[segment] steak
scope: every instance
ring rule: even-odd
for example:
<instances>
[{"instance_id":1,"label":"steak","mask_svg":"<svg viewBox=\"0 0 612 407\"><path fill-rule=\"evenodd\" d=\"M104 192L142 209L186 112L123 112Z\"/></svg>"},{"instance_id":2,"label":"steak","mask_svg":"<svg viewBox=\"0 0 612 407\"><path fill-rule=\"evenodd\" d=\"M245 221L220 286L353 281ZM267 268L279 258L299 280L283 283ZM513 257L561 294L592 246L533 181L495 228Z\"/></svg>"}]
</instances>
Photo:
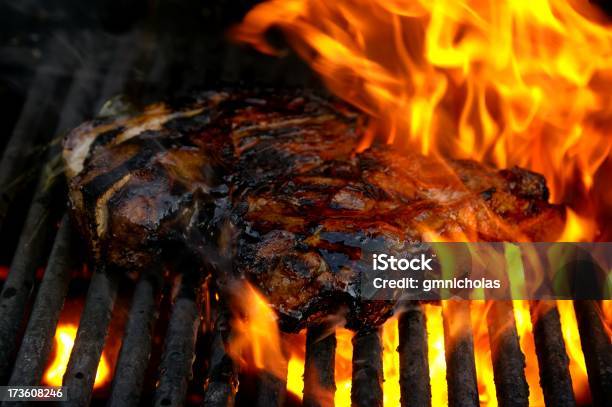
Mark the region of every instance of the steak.
<instances>
[{"instance_id":1,"label":"steak","mask_svg":"<svg viewBox=\"0 0 612 407\"><path fill-rule=\"evenodd\" d=\"M83 124L68 135L64 149L73 215L90 248L94 262L134 273L188 260L203 270L214 274L220 287L230 286L232 281L246 279L265 295L279 316L282 328L290 332L340 314L351 328L380 325L393 312L393 302L360 300L360 277L365 253L399 251L406 242L427 240L433 236L455 240L502 241L551 241L559 235L564 223L563 207L550 204L544 177L520 168L497 170L469 160L443 160L378 145L357 153L366 125L363 116L336 101L305 92L257 91L253 92L209 92L183 103L153 105L137 115L94 121Z\"/></svg>"}]
</instances>

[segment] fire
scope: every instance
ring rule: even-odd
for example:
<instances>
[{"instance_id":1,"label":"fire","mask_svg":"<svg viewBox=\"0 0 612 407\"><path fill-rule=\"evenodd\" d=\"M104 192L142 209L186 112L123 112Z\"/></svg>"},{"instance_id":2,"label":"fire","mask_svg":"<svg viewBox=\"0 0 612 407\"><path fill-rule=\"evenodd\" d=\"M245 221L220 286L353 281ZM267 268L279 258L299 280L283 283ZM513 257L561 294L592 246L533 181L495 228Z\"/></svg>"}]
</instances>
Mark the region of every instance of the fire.
<instances>
[{"instance_id":1,"label":"fire","mask_svg":"<svg viewBox=\"0 0 612 407\"><path fill-rule=\"evenodd\" d=\"M55 333L54 358L49 364L43 376L43 384L50 386L61 386L64 374L66 370L77 333L77 326L72 324L60 323L57 328ZM94 389L100 388L106 385L110 380L111 369L104 351L100 360L96 374L94 385Z\"/></svg>"},{"instance_id":2,"label":"fire","mask_svg":"<svg viewBox=\"0 0 612 407\"><path fill-rule=\"evenodd\" d=\"M607 329L612 330L612 301L610 300L604 300L606 301L602 301L602 312L604 317L605 325ZM611 335L612 337L612 332Z\"/></svg>"},{"instance_id":3,"label":"fire","mask_svg":"<svg viewBox=\"0 0 612 407\"><path fill-rule=\"evenodd\" d=\"M498 405L496 396L491 355L491 348L489 340L488 329L486 321L486 316L489 306L485 301L479 300L471 301L471 320L474 338L475 360L480 406L495 407Z\"/></svg>"},{"instance_id":4,"label":"fire","mask_svg":"<svg viewBox=\"0 0 612 407\"><path fill-rule=\"evenodd\" d=\"M566 221L564 229L561 235L558 239L559 242L575 242L585 240L585 237L596 235L596 225L594 221L586 217L581 217L568 207L566 213Z\"/></svg>"},{"instance_id":5,"label":"fire","mask_svg":"<svg viewBox=\"0 0 612 407\"><path fill-rule=\"evenodd\" d=\"M608 90L612 84L612 27L604 24L604 16L586 1L548 0L501 1L491 0L340 0L331 2L323 0L268 0L253 8L233 33L233 37L269 54L278 52L267 43L265 34L272 26L282 30L291 46L320 74L331 91L367 113L372 119L368 139L374 134L399 146L409 145L425 154L469 158L503 167L518 165L543 174L547 179L553 201L571 203L581 218L593 221L606 208L596 208L592 194L597 171L610 155L612 140L607 129L612 122L612 98ZM596 230L588 228L572 239L593 240Z\"/></svg>"},{"instance_id":6,"label":"fire","mask_svg":"<svg viewBox=\"0 0 612 407\"><path fill-rule=\"evenodd\" d=\"M490 347L486 317L490 305L483 301L471 301L471 308L472 325L474 334L475 357L479 391L481 405L492 406L497 406ZM570 361L570 374L572 379L574 393L578 404L589 404L590 396L585 362L572 303L571 301L556 301L560 316L563 336ZM531 314L528 301L513 301L515 321L522 351L525 355L527 361L525 373L529 388L529 405L545 405L542 390L539 384L539 370L536 357Z\"/></svg>"},{"instance_id":7,"label":"fire","mask_svg":"<svg viewBox=\"0 0 612 407\"><path fill-rule=\"evenodd\" d=\"M502 168L517 165L545 175L554 203L567 203L565 228L558 241L593 241L610 233L597 219L609 209L599 199L596 180L603 175L599 170L610 157L612 142L608 129L612 121L612 40L612 25L605 25L605 17L585 0L426 0L267 0L255 6L232 32L233 37L269 54L280 53L265 40L269 28L280 28L292 48L318 72L333 93L364 111L372 119L359 149L366 149L376 137L401 148L416 149L427 155L473 159ZM471 313L480 404L497 406L486 317L489 305L483 301L472 301ZM433 405L447 404L443 331L441 307L427 305L426 312ZM586 372L572 303L557 301L576 399L581 402L589 399ZM530 389L530 405L543 405L532 327L532 317L528 301L514 301L514 312L521 348L528 360L525 372ZM385 405L397 405L399 398L398 380L399 374L397 320L391 320L382 327ZM336 359L336 405L350 405L352 333L339 329ZM610 301L603 303L603 317L609 327L612 319Z\"/></svg>"},{"instance_id":8,"label":"fire","mask_svg":"<svg viewBox=\"0 0 612 407\"><path fill-rule=\"evenodd\" d=\"M249 285L245 285L245 294L241 298L240 312L250 311L234 321L232 337L229 346L230 355L244 367L266 371L287 380L287 390L301 399L304 387L305 331L289 336L281 336L274 313L262 296ZM474 299L470 304L479 396L481 405L491 407L498 406L496 394L486 314L491 303ZM444 301L441 306L430 304L424 305L427 332L429 372L432 393L432 405L448 405L443 315ZM556 301L560 315L563 335L570 362L570 369L576 400L580 403L590 403L590 396L584 356L582 352L577 324L571 301ZM530 392L529 405L544 405L544 400L541 387L533 334L532 318L529 301L513 301L515 321L521 349L527 360L525 372ZM400 399L399 380L400 376L398 347L399 339L397 318L392 318L382 326L381 333L384 380L383 386L384 406L389 407L399 405ZM334 401L335 406L351 406L352 357L353 349L352 343L353 332L344 328L336 328L335 380L336 386ZM604 321L610 328L610 301L604 301L602 309ZM103 357L96 381L109 370ZM45 384L55 383L48 380L45 375ZM67 359L62 363L65 369Z\"/></svg>"},{"instance_id":9,"label":"fire","mask_svg":"<svg viewBox=\"0 0 612 407\"><path fill-rule=\"evenodd\" d=\"M306 343L306 330L303 330L296 334L284 334L282 337L282 346L284 350L288 355L287 376L286 389L300 399L303 398Z\"/></svg>"},{"instance_id":10,"label":"fire","mask_svg":"<svg viewBox=\"0 0 612 407\"><path fill-rule=\"evenodd\" d=\"M424 305L426 318L426 324L428 336L428 358L430 378L432 393L432 405L436 406L448 404L446 376L446 367L442 310L441 306L428 305Z\"/></svg>"},{"instance_id":11,"label":"fire","mask_svg":"<svg viewBox=\"0 0 612 407\"><path fill-rule=\"evenodd\" d=\"M336 336L337 344L335 362L335 373L336 391L334 399L335 406L339 407L351 405L352 362L352 351L353 353L352 339L354 335L352 331L342 328L336 330Z\"/></svg>"},{"instance_id":12,"label":"fire","mask_svg":"<svg viewBox=\"0 0 612 407\"><path fill-rule=\"evenodd\" d=\"M244 367L267 371L282 379L286 379L288 361L283 351L280 332L278 328L276 315L263 296L254 289L250 284L246 283L240 289L241 296L234 303L235 308L234 312L236 317L232 321L232 336L228 345L228 351L232 358Z\"/></svg>"},{"instance_id":13,"label":"fire","mask_svg":"<svg viewBox=\"0 0 612 407\"><path fill-rule=\"evenodd\" d=\"M302 397L304 386L304 382L303 378L304 374L304 358L299 357L295 355L292 355L289 360L288 364L287 383L286 387L288 391L289 391L301 399Z\"/></svg>"},{"instance_id":14,"label":"fire","mask_svg":"<svg viewBox=\"0 0 612 407\"><path fill-rule=\"evenodd\" d=\"M513 301L514 315L516 323L517 332L520 340L520 347L527 360L525 369L525 373L529 388L529 405L544 405L544 398L542 390L539 384L540 379L537 361L530 308L528 301L518 300Z\"/></svg>"},{"instance_id":15,"label":"fire","mask_svg":"<svg viewBox=\"0 0 612 407\"><path fill-rule=\"evenodd\" d=\"M590 403L591 399L588 382L585 359L582 350L575 312L574 311L572 301L562 300L556 301L559 313L563 336L570 362L569 368L574 392L577 402L586 404Z\"/></svg>"},{"instance_id":16,"label":"fire","mask_svg":"<svg viewBox=\"0 0 612 407\"><path fill-rule=\"evenodd\" d=\"M385 407L390 407L400 405L400 391L399 380L400 376L399 363L399 354L397 350L399 346L399 341L398 320L395 318L386 322L383 326L381 336L383 348L383 373L384 377L383 390L383 403Z\"/></svg>"},{"instance_id":17,"label":"fire","mask_svg":"<svg viewBox=\"0 0 612 407\"><path fill-rule=\"evenodd\" d=\"M432 405L446 405L447 394L446 385L446 365L444 353L444 343L442 319L440 307L426 305L425 310L427 318L430 376L432 380ZM383 391L384 398L383 403L385 407L392 407L400 404L400 393L399 380L400 376L398 347L399 345L398 320L394 318L387 321L381 328L381 338L383 349L383 372L384 376ZM351 406L352 353L353 349L352 342L353 332L340 327L336 332L337 343L335 363L335 371L336 391L334 400L335 406ZM289 385L289 379L287 388L294 392L303 390L303 381ZM296 367L292 377L299 377L298 372L303 373L303 366L298 368L297 363L303 363L303 359L295 359Z\"/></svg>"}]
</instances>

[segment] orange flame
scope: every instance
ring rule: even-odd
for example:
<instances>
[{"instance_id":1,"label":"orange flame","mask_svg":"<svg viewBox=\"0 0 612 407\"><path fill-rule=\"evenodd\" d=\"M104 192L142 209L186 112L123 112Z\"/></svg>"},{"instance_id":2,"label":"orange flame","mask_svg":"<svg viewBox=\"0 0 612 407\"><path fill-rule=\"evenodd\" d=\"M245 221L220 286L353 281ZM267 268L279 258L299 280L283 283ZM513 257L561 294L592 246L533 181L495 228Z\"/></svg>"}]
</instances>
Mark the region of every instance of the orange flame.
<instances>
[{"instance_id":1,"label":"orange flame","mask_svg":"<svg viewBox=\"0 0 612 407\"><path fill-rule=\"evenodd\" d=\"M281 336L278 328L276 315L263 296L259 293L249 284L245 283L240 291L241 295L235 302L235 317L232 321L232 336L228 345L228 351L232 358L237 361L244 367L267 371L282 379L287 378L287 366L288 362L281 345Z\"/></svg>"},{"instance_id":2,"label":"orange flame","mask_svg":"<svg viewBox=\"0 0 612 407\"><path fill-rule=\"evenodd\" d=\"M588 384L588 380L584 356L581 345L577 322L572 301L562 300L557 300L557 305L559 313L563 336L570 362L569 369L576 401L581 404L589 404L591 401L591 397Z\"/></svg>"},{"instance_id":3,"label":"orange flame","mask_svg":"<svg viewBox=\"0 0 612 407\"><path fill-rule=\"evenodd\" d=\"M491 349L488 332L488 327L486 321L486 315L489 308L489 304L482 300L471 301L471 320L474 338L475 358L480 406L494 407L498 406L494 381L493 370L491 355Z\"/></svg>"},{"instance_id":4,"label":"orange flame","mask_svg":"<svg viewBox=\"0 0 612 407\"><path fill-rule=\"evenodd\" d=\"M261 295L248 285L247 294L242 297L243 305L251 310L248 319L239 318L232 323L235 330L229 347L230 353L243 367L261 369L287 379L287 390L301 399L304 386L305 332L290 336L291 347L284 341L279 332L274 314ZM491 302L476 300L470 301L471 311L471 321L474 338L475 357L480 405L492 407L498 405L495 387L488 330L486 316ZM432 405L446 405L448 401L443 316L443 307L427 304L425 307L430 381L432 390ZM590 399L584 356L582 352L577 324L571 301L557 301L564 339L570 362L570 370L576 399L580 404L588 403ZM521 349L527 360L525 372L530 391L529 405L544 405L542 389L539 384L539 370L536 357L531 314L528 301L513 301L514 313ZM397 318L392 318L382 326L381 331L383 349L384 393L384 406L398 406L400 398L399 379L400 375L398 351L399 339ZM339 406L351 406L352 348L353 331L339 327L336 331L335 384L334 405ZM610 301L605 301L602 308L606 324L610 326Z\"/></svg>"},{"instance_id":5,"label":"orange flame","mask_svg":"<svg viewBox=\"0 0 612 407\"><path fill-rule=\"evenodd\" d=\"M337 347L335 361L335 373L336 391L334 399L335 406L339 407L351 405L352 364L352 351L353 353L352 339L354 335L352 331L340 327L336 332Z\"/></svg>"},{"instance_id":6,"label":"orange flame","mask_svg":"<svg viewBox=\"0 0 612 407\"><path fill-rule=\"evenodd\" d=\"M597 230L595 222L587 217L580 216L568 207L566 210L566 221L564 229L561 235L558 239L559 242L574 242L587 240L588 237L596 235Z\"/></svg>"},{"instance_id":7,"label":"orange flame","mask_svg":"<svg viewBox=\"0 0 612 407\"><path fill-rule=\"evenodd\" d=\"M399 380L400 376L399 361L399 354L397 350L399 346L399 339L398 320L395 318L387 321L383 326L381 335L383 350L383 373L384 377L383 390L383 403L385 407L391 407L400 405L400 391Z\"/></svg>"},{"instance_id":8,"label":"orange flame","mask_svg":"<svg viewBox=\"0 0 612 407\"><path fill-rule=\"evenodd\" d=\"M537 360L529 302L521 300L515 300L513 303L514 315L516 323L517 332L519 336L521 350L525 356L527 361L525 369L525 373L529 389L529 405L535 406L544 405L544 398L542 390L539 384L540 380L539 371Z\"/></svg>"},{"instance_id":9,"label":"orange flame","mask_svg":"<svg viewBox=\"0 0 612 407\"><path fill-rule=\"evenodd\" d=\"M428 336L428 358L432 396L432 405L447 405L448 396L447 394L446 369L445 349L442 313L442 307L428 304L424 306L426 318L426 324Z\"/></svg>"},{"instance_id":10,"label":"orange flame","mask_svg":"<svg viewBox=\"0 0 612 407\"><path fill-rule=\"evenodd\" d=\"M604 317L605 325L608 330L612 330L612 300L606 300L602 301L602 312Z\"/></svg>"},{"instance_id":11,"label":"orange flame","mask_svg":"<svg viewBox=\"0 0 612 407\"><path fill-rule=\"evenodd\" d=\"M252 9L233 33L233 37L269 54L278 52L267 43L265 34L271 27L281 28L291 46L320 74L331 91L371 116L371 123L358 149L366 149L376 137L404 148L409 147L434 156L474 159L500 167L521 166L546 176L553 202L568 204L565 228L558 241L590 241L607 235L609 226L597 220L610 209L601 204L596 180L604 175L598 171L610 156L612 140L607 130L612 123L612 97L608 91L612 86L612 26L604 24L604 17L585 0L427 0L266 0ZM471 312L480 403L484 405L497 406L486 317L488 306L484 301L472 301ZM447 403L443 329L440 307L426 306L430 370L433 406ZM577 401L588 401L588 384L575 316L570 302L557 302ZM530 389L530 404L543 405L528 301L514 301L514 313L522 351L526 354L528 363L525 372ZM385 405L396 405L398 397L397 321L391 320L382 327ZM352 333L340 329L336 359L336 405L350 405ZM605 301L602 306L607 328L612 322L612 305Z\"/></svg>"},{"instance_id":12,"label":"orange flame","mask_svg":"<svg viewBox=\"0 0 612 407\"><path fill-rule=\"evenodd\" d=\"M288 365L287 382L286 387L288 391L289 391L301 399L303 394L304 384L304 365L305 361L304 358L297 355L292 354L289 360Z\"/></svg>"},{"instance_id":13,"label":"orange flame","mask_svg":"<svg viewBox=\"0 0 612 407\"><path fill-rule=\"evenodd\" d=\"M472 0L269 0L254 7L232 34L234 38L268 53L276 52L266 41L265 33L272 27L280 28L293 48L321 75L330 90L367 113L372 119L369 140L373 132L392 143L412 146L427 154L474 159L501 167L518 165L543 174L548 181L554 202L568 202L577 205L581 217L594 220L605 208L594 208L592 192L597 170L611 154L612 142L608 129L612 121L612 97L608 91L612 85L612 27L603 24L604 17L585 0L516 0L510 1ZM587 228L576 239L593 240L596 230Z\"/></svg>"},{"instance_id":14,"label":"orange flame","mask_svg":"<svg viewBox=\"0 0 612 407\"><path fill-rule=\"evenodd\" d=\"M77 333L77 326L72 324L60 323L57 328L54 339L55 343L54 348L54 352L55 356L48 366L43 376L43 384L50 386L61 386L64 374L66 370ZM111 370L105 354L103 351L98 367L94 383L94 389L100 388L109 383Z\"/></svg>"}]
</instances>

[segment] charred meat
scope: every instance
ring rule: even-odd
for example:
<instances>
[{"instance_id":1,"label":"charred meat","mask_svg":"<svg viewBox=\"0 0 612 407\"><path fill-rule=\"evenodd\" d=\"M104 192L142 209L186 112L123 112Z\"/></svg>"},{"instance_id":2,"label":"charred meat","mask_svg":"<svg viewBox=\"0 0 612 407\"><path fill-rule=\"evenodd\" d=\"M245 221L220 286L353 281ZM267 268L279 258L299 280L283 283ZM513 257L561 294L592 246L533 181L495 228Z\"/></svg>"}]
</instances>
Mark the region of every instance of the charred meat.
<instances>
[{"instance_id":1,"label":"charred meat","mask_svg":"<svg viewBox=\"0 0 612 407\"><path fill-rule=\"evenodd\" d=\"M549 240L556 238L563 225L563 208L550 204L544 178L520 168L499 171L471 161L441 160L379 146L356 152L364 128L363 117L341 104L306 93L261 91L205 93L193 102L179 106L155 105L140 115L84 124L72 132L66 140L64 152L68 172L73 213L89 243L95 260L125 270L138 271L187 256L217 275L220 284L236 278L248 280L264 293L279 315L284 329L293 330L321 321L330 315L341 315L351 327L379 325L392 313L393 303L360 301L359 279L362 255L375 249L390 252L404 242L425 240L432 234L445 238L488 241Z\"/></svg>"}]
</instances>

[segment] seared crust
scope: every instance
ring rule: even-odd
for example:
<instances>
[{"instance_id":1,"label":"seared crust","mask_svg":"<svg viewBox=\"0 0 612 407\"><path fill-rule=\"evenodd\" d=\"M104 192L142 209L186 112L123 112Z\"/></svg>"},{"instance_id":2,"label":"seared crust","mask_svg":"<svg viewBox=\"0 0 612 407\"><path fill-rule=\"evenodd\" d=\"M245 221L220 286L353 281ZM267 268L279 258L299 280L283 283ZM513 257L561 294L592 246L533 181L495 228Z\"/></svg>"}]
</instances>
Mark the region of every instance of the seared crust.
<instances>
[{"instance_id":1,"label":"seared crust","mask_svg":"<svg viewBox=\"0 0 612 407\"><path fill-rule=\"evenodd\" d=\"M563 226L562 207L547 204L548 194L543 177L519 168L498 171L472 161L438 160L377 145L359 154L355 151L364 127L362 117L341 104L306 93L261 91L208 93L180 109L159 104L140 115L99 123L86 123L67 137L64 153L68 166L71 200L76 219L91 246L94 259L127 270L138 271L188 255L216 274L221 285L229 278L246 278L262 291L279 314L284 330L295 330L334 314L342 314L351 328L380 325L392 312L392 302L360 302L360 277L364 254L372 252L399 252L405 242L438 239L496 241L553 241Z\"/></svg>"},{"instance_id":2,"label":"seared crust","mask_svg":"<svg viewBox=\"0 0 612 407\"><path fill-rule=\"evenodd\" d=\"M89 244L95 261L101 261L112 267L137 272L155 267L167 257L176 258L185 254L176 250L176 242L197 231L193 220L198 218L205 203L210 200L211 191L220 184L225 170L223 138L205 130L215 113L215 107L228 97L222 93L206 93L188 106L174 110L171 106L159 104L149 107L139 115L85 123L71 132L64 142L64 159L66 163L72 211L79 227Z\"/></svg>"},{"instance_id":3,"label":"seared crust","mask_svg":"<svg viewBox=\"0 0 612 407\"><path fill-rule=\"evenodd\" d=\"M553 241L563 226L563 213L560 207L547 204L545 183L530 182L540 176L518 168L507 171L496 171L472 161L439 161L416 154L400 153L386 147L374 147L360 154L321 161L318 165L258 183L245 188L241 187L242 171L236 176L240 198L234 198L234 221L240 232L235 260L239 269L263 291L282 316L285 329L294 330L312 323L317 323L326 315L337 313L345 318L349 327L377 326L392 314L393 304L388 302L361 301L360 273L369 266L372 253L386 253L402 256L406 242L438 239L470 241ZM256 171L251 161L244 161L244 174Z\"/></svg>"}]
</instances>

